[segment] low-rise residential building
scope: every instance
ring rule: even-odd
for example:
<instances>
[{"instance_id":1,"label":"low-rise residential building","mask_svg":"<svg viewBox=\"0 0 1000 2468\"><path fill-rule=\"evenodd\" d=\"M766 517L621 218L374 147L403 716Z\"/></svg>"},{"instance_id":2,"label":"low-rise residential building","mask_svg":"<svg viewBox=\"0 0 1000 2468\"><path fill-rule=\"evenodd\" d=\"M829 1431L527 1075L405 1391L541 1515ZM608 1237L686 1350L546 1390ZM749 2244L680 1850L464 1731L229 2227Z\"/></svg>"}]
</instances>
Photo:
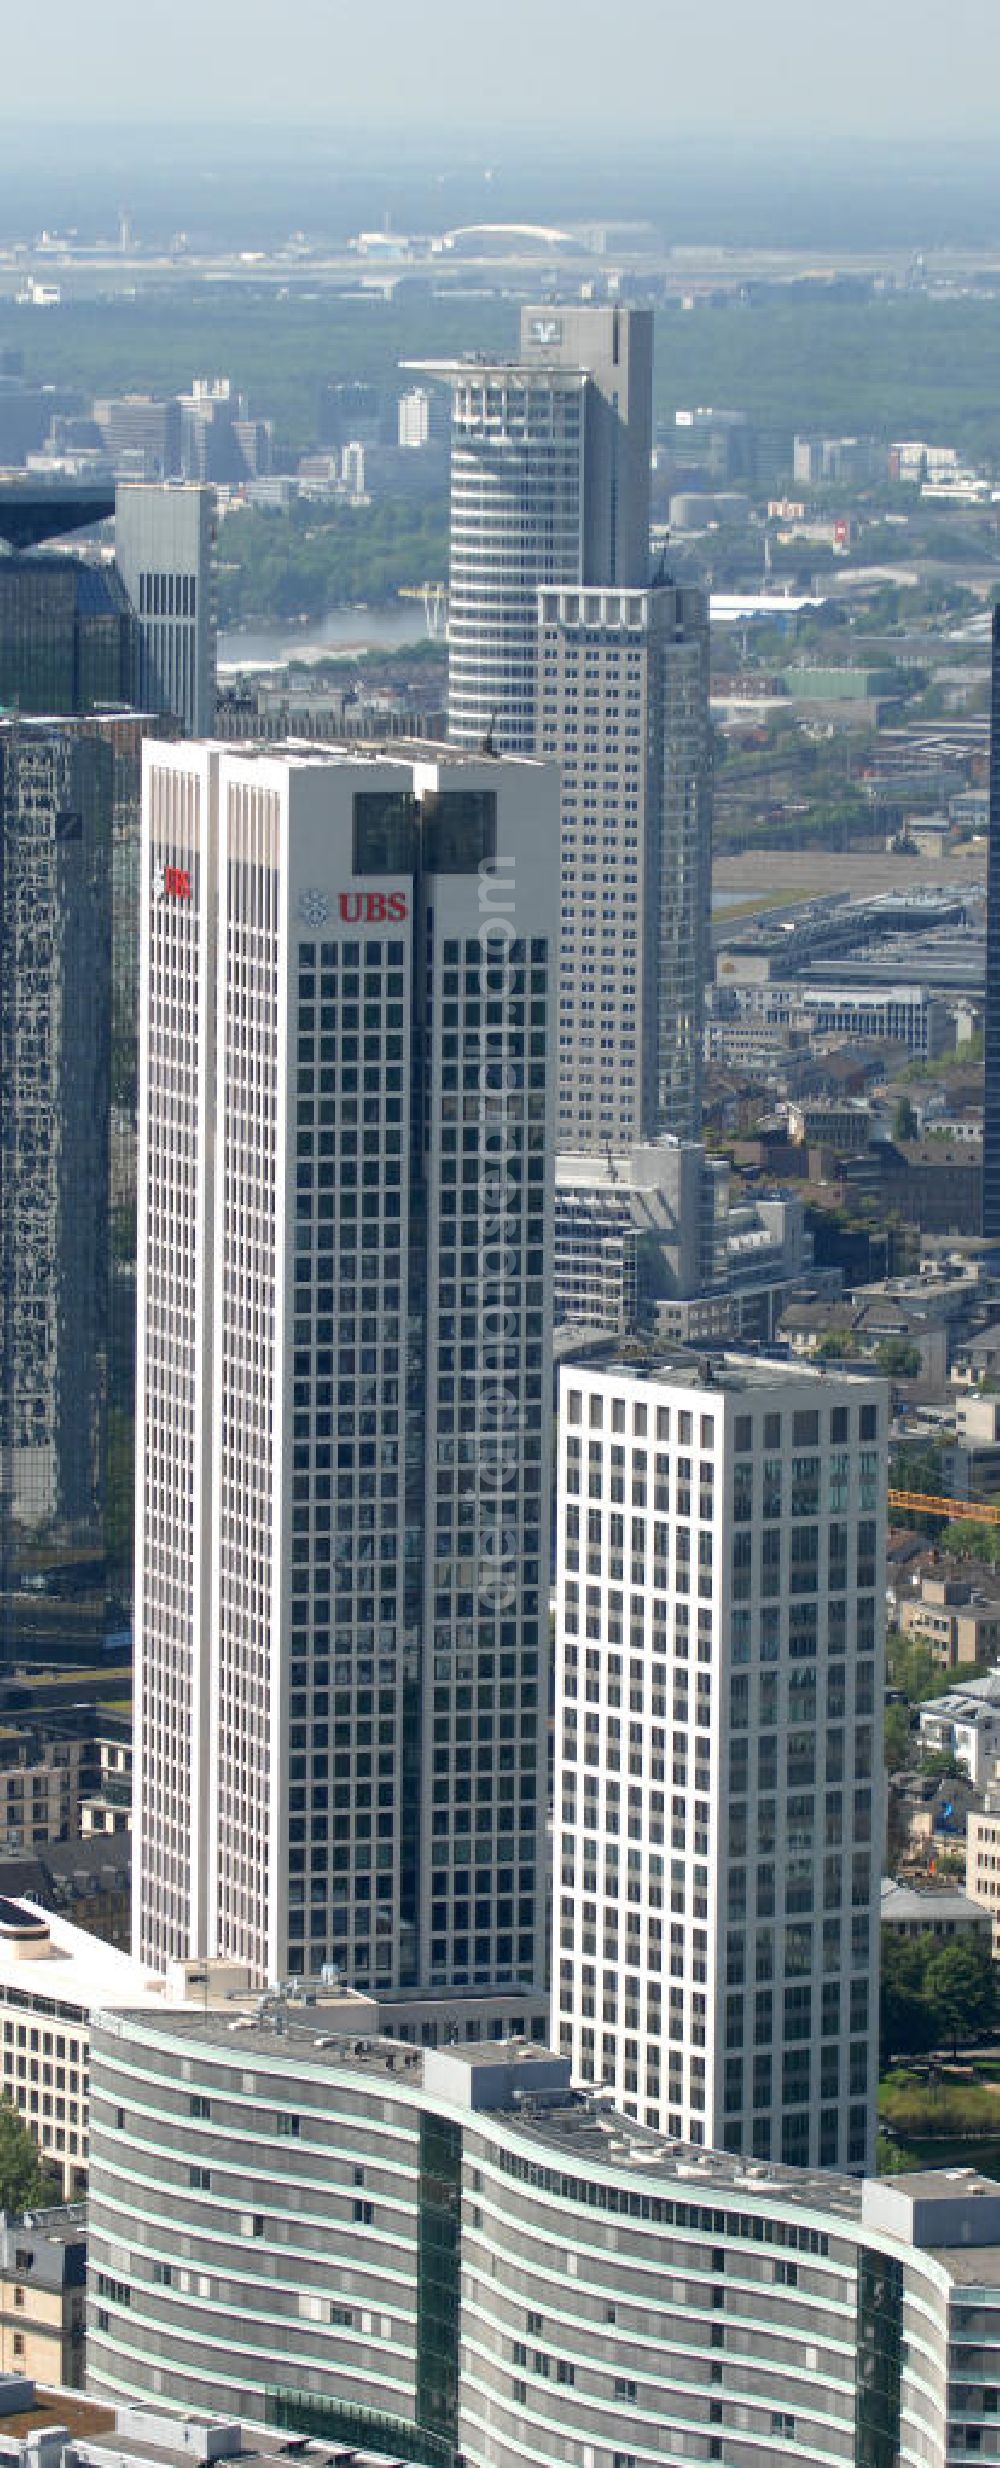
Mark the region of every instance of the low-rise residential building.
<instances>
[{"instance_id":1,"label":"low-rise residential building","mask_svg":"<svg viewBox=\"0 0 1000 2468\"><path fill-rule=\"evenodd\" d=\"M84 2377L86 2268L86 2218L83 2204L41 2209L22 2215L0 2214L0 2378L9 2373L29 2376L46 2387L82 2388Z\"/></svg>"},{"instance_id":2,"label":"low-rise residential building","mask_svg":"<svg viewBox=\"0 0 1000 2468\"><path fill-rule=\"evenodd\" d=\"M128 1832L111 1837L94 1834L74 1841L34 1847L33 1852L0 1857L0 1896L16 1899L26 1897L90 1935L127 1952L130 1944L131 1904L131 1838Z\"/></svg>"},{"instance_id":3,"label":"low-rise residential building","mask_svg":"<svg viewBox=\"0 0 1000 2468\"><path fill-rule=\"evenodd\" d=\"M1000 1754L1000 1672L995 1671L950 1689L947 1693L923 1704L919 1710L919 1727L923 1749L952 1757L968 1776L975 1789L982 1789L992 1774L995 1761Z\"/></svg>"},{"instance_id":4,"label":"low-rise residential building","mask_svg":"<svg viewBox=\"0 0 1000 2468\"><path fill-rule=\"evenodd\" d=\"M0 1844L11 1847L68 1840L80 1830L81 1778L90 1761L89 1745L82 1737L46 1741L16 1725L5 1725L0 1732Z\"/></svg>"},{"instance_id":5,"label":"low-rise residential building","mask_svg":"<svg viewBox=\"0 0 1000 2468\"><path fill-rule=\"evenodd\" d=\"M971 1499L993 1490L1000 1479L1000 1392L976 1391L957 1395L955 1409L955 1442L945 1450L942 1462L942 1476L950 1495Z\"/></svg>"},{"instance_id":6,"label":"low-rise residential building","mask_svg":"<svg viewBox=\"0 0 1000 2468\"><path fill-rule=\"evenodd\" d=\"M735 2468L783 2459L828 2468L894 2461L898 2468L953 2468L973 2452L989 2458L1000 2364L1000 2187L967 2170L860 2183L831 2171L798 2170L672 2142L596 2096L571 2089L569 2060L516 2043L489 2050L401 2050L396 2042L320 2035L308 2018L200 2014L110 2016L96 2029L87 2386L93 2396L208 2417L219 2402L279 2434L311 2465L360 2448L434 2468L546 2468L566 2460L606 2468L718 2459Z\"/></svg>"},{"instance_id":7,"label":"low-rise residential building","mask_svg":"<svg viewBox=\"0 0 1000 2468\"><path fill-rule=\"evenodd\" d=\"M888 1939L918 1939L929 1936L944 1942L960 1940L989 1951L991 1938L989 1915L984 1912L979 1902L956 1887L920 1887L886 1878L882 1884L880 1921L883 1947Z\"/></svg>"},{"instance_id":8,"label":"low-rise residential building","mask_svg":"<svg viewBox=\"0 0 1000 2468\"><path fill-rule=\"evenodd\" d=\"M1000 1579L991 1571L953 1561L920 1565L914 1574L897 1587L897 1619L900 1632L925 1644L938 1664L949 1669L995 1661L1000 1653Z\"/></svg>"},{"instance_id":9,"label":"low-rise residential building","mask_svg":"<svg viewBox=\"0 0 1000 2468\"><path fill-rule=\"evenodd\" d=\"M912 1366L901 1378L908 1394L915 1398L940 1396L946 1385L948 1357L948 1328L934 1313L916 1304L904 1303L892 1295L867 1289L848 1299L825 1300L792 1299L779 1320L778 1333L802 1360L830 1354L839 1343L844 1357L880 1363L884 1351L887 1361L905 1360Z\"/></svg>"},{"instance_id":10,"label":"low-rise residential building","mask_svg":"<svg viewBox=\"0 0 1000 2468\"><path fill-rule=\"evenodd\" d=\"M787 1108L787 1124L790 1137L796 1142L829 1148L841 1153L865 1149L872 1134L875 1113L870 1103L858 1098L837 1099L814 1097L790 1103Z\"/></svg>"},{"instance_id":11,"label":"low-rise residential building","mask_svg":"<svg viewBox=\"0 0 1000 2468\"><path fill-rule=\"evenodd\" d=\"M983 1806L969 1811L966 1834L966 1885L968 1894L985 1906L991 1924L993 1957L1000 1962L1000 1790L992 1786L987 1788Z\"/></svg>"},{"instance_id":12,"label":"low-rise residential building","mask_svg":"<svg viewBox=\"0 0 1000 2468\"><path fill-rule=\"evenodd\" d=\"M957 1349L953 1376L968 1386L983 1387L1000 1380L1000 1321L995 1321Z\"/></svg>"}]
</instances>

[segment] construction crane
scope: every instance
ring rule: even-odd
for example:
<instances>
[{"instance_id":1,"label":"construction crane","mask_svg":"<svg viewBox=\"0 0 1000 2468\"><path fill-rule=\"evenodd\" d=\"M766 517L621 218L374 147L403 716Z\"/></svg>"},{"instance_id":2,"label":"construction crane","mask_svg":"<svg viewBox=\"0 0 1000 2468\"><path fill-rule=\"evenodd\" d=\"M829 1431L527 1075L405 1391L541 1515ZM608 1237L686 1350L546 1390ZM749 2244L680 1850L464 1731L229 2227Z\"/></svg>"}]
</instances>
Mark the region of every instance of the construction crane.
<instances>
[{"instance_id":1,"label":"construction crane","mask_svg":"<svg viewBox=\"0 0 1000 2468\"><path fill-rule=\"evenodd\" d=\"M1000 1505L970 1500L964 1500L890 1488L887 1495L890 1508L908 1509L957 1521L971 1520L994 1526L1000 1526Z\"/></svg>"}]
</instances>

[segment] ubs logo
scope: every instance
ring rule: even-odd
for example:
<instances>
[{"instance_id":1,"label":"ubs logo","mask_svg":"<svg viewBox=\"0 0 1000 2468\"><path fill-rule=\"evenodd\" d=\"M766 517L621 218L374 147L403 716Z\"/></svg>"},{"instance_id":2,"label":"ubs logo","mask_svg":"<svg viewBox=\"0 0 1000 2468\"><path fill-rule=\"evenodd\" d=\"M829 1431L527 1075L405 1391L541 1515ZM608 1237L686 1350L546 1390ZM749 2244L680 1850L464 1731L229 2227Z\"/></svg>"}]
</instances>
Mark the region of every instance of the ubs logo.
<instances>
[{"instance_id":1,"label":"ubs logo","mask_svg":"<svg viewBox=\"0 0 1000 2468\"><path fill-rule=\"evenodd\" d=\"M343 892L339 894L338 907L341 920L346 923L356 924L406 920L408 913L408 901L403 891L389 892Z\"/></svg>"},{"instance_id":2,"label":"ubs logo","mask_svg":"<svg viewBox=\"0 0 1000 2468\"><path fill-rule=\"evenodd\" d=\"M153 868L153 897L189 900L193 897L190 871L177 866L160 863Z\"/></svg>"}]
</instances>

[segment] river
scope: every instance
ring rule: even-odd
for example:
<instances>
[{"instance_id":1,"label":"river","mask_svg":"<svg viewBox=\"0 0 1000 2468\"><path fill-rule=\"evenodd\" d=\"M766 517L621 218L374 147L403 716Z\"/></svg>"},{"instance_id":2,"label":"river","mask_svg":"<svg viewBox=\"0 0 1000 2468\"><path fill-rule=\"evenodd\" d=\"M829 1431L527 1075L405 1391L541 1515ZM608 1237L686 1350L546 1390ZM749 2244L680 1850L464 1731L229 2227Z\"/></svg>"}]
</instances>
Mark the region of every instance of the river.
<instances>
[{"instance_id":1,"label":"river","mask_svg":"<svg viewBox=\"0 0 1000 2468\"><path fill-rule=\"evenodd\" d=\"M427 641L427 632L421 603L409 602L376 608L335 606L321 619L298 624L258 625L219 630L218 663L221 674L280 667L291 659L317 663L326 657L369 650L387 652Z\"/></svg>"}]
</instances>

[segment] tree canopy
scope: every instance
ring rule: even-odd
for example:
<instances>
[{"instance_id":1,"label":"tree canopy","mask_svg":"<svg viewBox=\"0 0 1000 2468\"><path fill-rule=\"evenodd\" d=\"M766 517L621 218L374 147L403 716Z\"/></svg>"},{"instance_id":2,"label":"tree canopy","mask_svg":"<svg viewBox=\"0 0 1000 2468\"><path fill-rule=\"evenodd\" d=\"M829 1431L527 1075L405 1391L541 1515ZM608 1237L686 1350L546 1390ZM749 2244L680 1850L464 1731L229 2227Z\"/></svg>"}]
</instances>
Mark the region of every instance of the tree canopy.
<instances>
[{"instance_id":1,"label":"tree canopy","mask_svg":"<svg viewBox=\"0 0 1000 2468\"><path fill-rule=\"evenodd\" d=\"M43 2204L58 2198L58 2187L54 2173L43 2160L32 2134L11 2102L0 2098L0 2210L18 2212L34 2204Z\"/></svg>"},{"instance_id":2,"label":"tree canopy","mask_svg":"<svg viewBox=\"0 0 1000 2468\"><path fill-rule=\"evenodd\" d=\"M946 2042L954 2049L959 2041L990 2026L996 2014L996 1991L990 1950L960 1939L942 1942L928 1931L913 1939L885 1930L882 1949L880 2021L880 2063L883 2071L893 2057L918 2056Z\"/></svg>"}]
</instances>

